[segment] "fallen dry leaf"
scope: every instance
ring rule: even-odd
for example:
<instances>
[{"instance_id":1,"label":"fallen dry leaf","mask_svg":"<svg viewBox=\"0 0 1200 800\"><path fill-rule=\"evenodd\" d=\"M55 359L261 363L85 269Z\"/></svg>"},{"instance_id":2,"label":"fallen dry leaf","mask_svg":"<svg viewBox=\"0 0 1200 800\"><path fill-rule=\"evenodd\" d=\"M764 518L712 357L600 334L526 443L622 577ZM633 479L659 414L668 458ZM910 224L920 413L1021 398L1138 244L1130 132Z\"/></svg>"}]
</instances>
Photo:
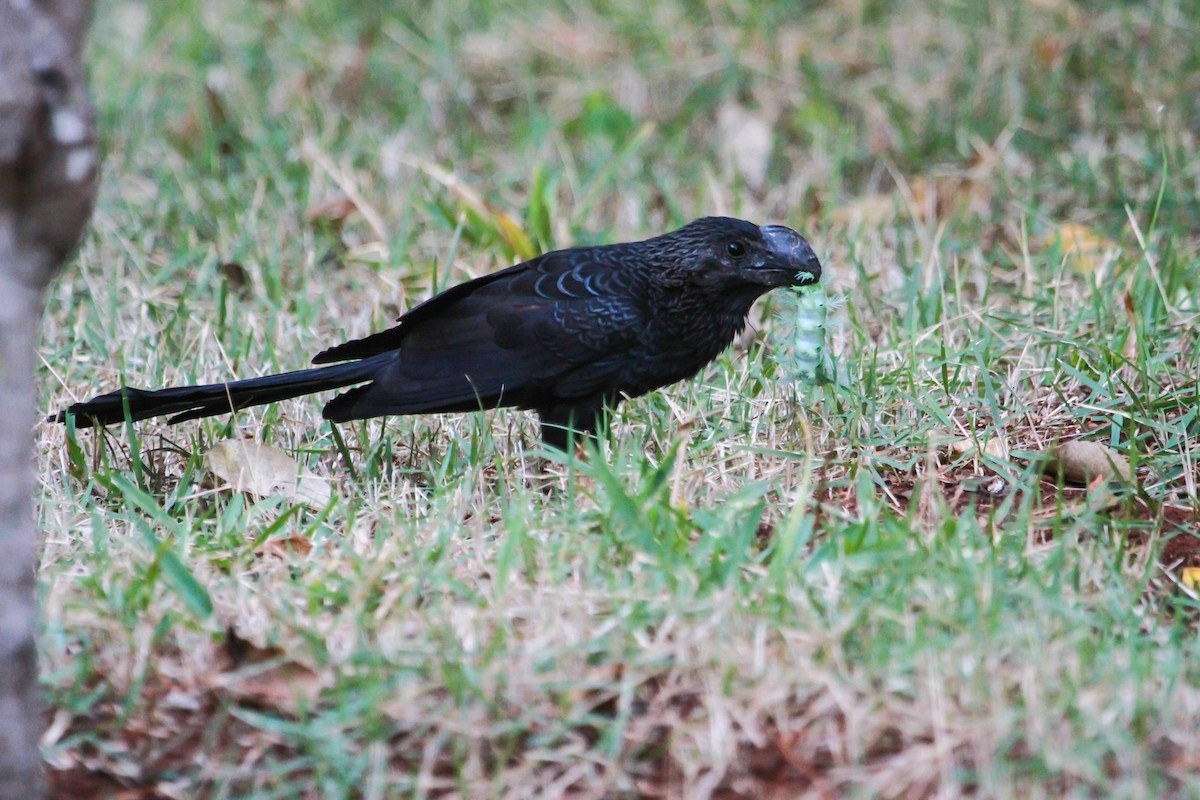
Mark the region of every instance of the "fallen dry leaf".
<instances>
[{"instance_id":1,"label":"fallen dry leaf","mask_svg":"<svg viewBox=\"0 0 1200 800\"><path fill-rule=\"evenodd\" d=\"M374 241L365 244L381 249L386 255L387 249L384 243L388 241L387 227L381 214L366 198L358 188L359 178L351 168L341 166L312 139L305 139L301 144L300 150L304 158L312 163L312 166L330 177L337 185L342 193L364 219L373 232Z\"/></svg>"},{"instance_id":2,"label":"fallen dry leaf","mask_svg":"<svg viewBox=\"0 0 1200 800\"><path fill-rule=\"evenodd\" d=\"M218 267L218 272L225 281L228 286L236 292L244 295L250 283L250 277L248 272L244 266L236 262L223 262Z\"/></svg>"},{"instance_id":3,"label":"fallen dry leaf","mask_svg":"<svg viewBox=\"0 0 1200 800\"><path fill-rule=\"evenodd\" d=\"M950 451L956 455L970 454L975 455L989 455L999 459L1007 459L1007 454L1005 444L999 437L993 436L986 441L981 452L976 440L969 438L958 439L950 443Z\"/></svg>"},{"instance_id":4,"label":"fallen dry leaf","mask_svg":"<svg viewBox=\"0 0 1200 800\"><path fill-rule=\"evenodd\" d=\"M1049 249L1059 247L1063 255L1074 269L1081 274L1094 274L1107 267L1116 257L1120 247L1113 241L1101 235L1094 229L1086 225L1075 223L1065 223L1050 231L1036 242L1039 250Z\"/></svg>"},{"instance_id":5,"label":"fallen dry leaf","mask_svg":"<svg viewBox=\"0 0 1200 800\"><path fill-rule=\"evenodd\" d=\"M955 214L969 213L983 213L992 201L995 194L994 171L1000 157L992 150L981 148L979 155L970 166L942 170L935 174L919 175L909 179L897 175L897 182L902 184L900 190L865 196L833 210L829 216L833 222L848 226L878 226L891 221L901 214L910 214L923 223L931 223Z\"/></svg>"},{"instance_id":6,"label":"fallen dry leaf","mask_svg":"<svg viewBox=\"0 0 1200 800\"><path fill-rule=\"evenodd\" d=\"M348 216L357 210L357 206L353 200L343 192L322 198L313 204L305 211L305 220L310 223L320 223L336 228L341 226Z\"/></svg>"},{"instance_id":7,"label":"fallen dry leaf","mask_svg":"<svg viewBox=\"0 0 1200 800\"><path fill-rule=\"evenodd\" d=\"M927 224L952 215L985 208L991 201L995 191L989 163L982 162L979 166L965 172L923 176L917 176L908 184L917 218Z\"/></svg>"},{"instance_id":8,"label":"fallen dry leaf","mask_svg":"<svg viewBox=\"0 0 1200 800\"><path fill-rule=\"evenodd\" d=\"M1126 459L1106 446L1095 442L1077 440L1056 443L1047 450L1050 460L1050 469L1060 469L1064 478L1069 481L1080 484L1090 484L1097 480L1110 480L1118 477L1124 480L1131 480L1132 471Z\"/></svg>"},{"instance_id":9,"label":"fallen dry leaf","mask_svg":"<svg viewBox=\"0 0 1200 800\"><path fill-rule=\"evenodd\" d=\"M1138 341L1137 334L1138 322L1135 304L1132 295L1131 288L1126 288L1123 297L1123 301L1128 323L1128 331L1122 353L1122 357L1131 362L1135 362L1138 352Z\"/></svg>"},{"instance_id":10,"label":"fallen dry leaf","mask_svg":"<svg viewBox=\"0 0 1200 800\"><path fill-rule=\"evenodd\" d=\"M1182 570L1180 577L1183 584L1194 591L1200 591L1200 567L1188 567Z\"/></svg>"},{"instance_id":11,"label":"fallen dry leaf","mask_svg":"<svg viewBox=\"0 0 1200 800\"><path fill-rule=\"evenodd\" d=\"M276 660L253 664L233 672L213 674L208 681L210 687L240 703L294 715L315 705L327 683L317 672L294 662L283 660Z\"/></svg>"},{"instance_id":12,"label":"fallen dry leaf","mask_svg":"<svg viewBox=\"0 0 1200 800\"><path fill-rule=\"evenodd\" d=\"M185 157L191 158L203 151L207 136L213 135L217 153L223 157L231 156L238 148L242 136L229 112L216 81L210 78L203 87L203 101L190 104L191 110L168 124L165 133L166 139Z\"/></svg>"},{"instance_id":13,"label":"fallen dry leaf","mask_svg":"<svg viewBox=\"0 0 1200 800\"><path fill-rule=\"evenodd\" d=\"M538 254L528 235L513 217L505 212L497 210L484 196L456 174L428 160L406 154L400 154L399 161L419 170L454 194L462 204L470 209L489 224L516 255L523 260L531 259Z\"/></svg>"},{"instance_id":14,"label":"fallen dry leaf","mask_svg":"<svg viewBox=\"0 0 1200 800\"><path fill-rule=\"evenodd\" d=\"M304 469L290 456L278 449L248 440L224 440L213 445L205 455L206 466L213 475L224 481L235 491L247 493L260 498L279 495L296 502L302 502L319 509L324 508L331 501L332 491L327 481Z\"/></svg>"},{"instance_id":15,"label":"fallen dry leaf","mask_svg":"<svg viewBox=\"0 0 1200 800\"><path fill-rule=\"evenodd\" d=\"M289 559L296 555L303 557L309 554L313 548L312 542L309 538L296 534L284 538L270 539L262 547L263 552L285 559Z\"/></svg>"},{"instance_id":16,"label":"fallen dry leaf","mask_svg":"<svg viewBox=\"0 0 1200 800\"><path fill-rule=\"evenodd\" d=\"M532 241L517 221L509 214L505 212L495 212L494 224L501 237L513 252L523 259L533 258L537 253Z\"/></svg>"},{"instance_id":17,"label":"fallen dry leaf","mask_svg":"<svg viewBox=\"0 0 1200 800\"><path fill-rule=\"evenodd\" d=\"M330 677L289 659L279 647L260 647L242 638L230 627L216 659L217 670L204 676L203 681L217 693L240 703L293 715L313 707L319 699L321 692L333 683Z\"/></svg>"}]
</instances>

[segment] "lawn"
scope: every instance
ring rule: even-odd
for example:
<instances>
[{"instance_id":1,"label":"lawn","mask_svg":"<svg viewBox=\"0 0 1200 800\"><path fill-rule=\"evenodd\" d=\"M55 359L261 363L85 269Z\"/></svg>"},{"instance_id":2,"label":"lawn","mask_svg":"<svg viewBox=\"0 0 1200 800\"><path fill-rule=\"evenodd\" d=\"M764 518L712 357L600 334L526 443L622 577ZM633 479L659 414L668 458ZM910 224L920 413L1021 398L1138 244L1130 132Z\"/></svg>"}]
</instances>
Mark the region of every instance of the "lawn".
<instances>
[{"instance_id":1,"label":"lawn","mask_svg":"<svg viewBox=\"0 0 1200 800\"><path fill-rule=\"evenodd\" d=\"M780 291L759 302L745 336L696 379L621 405L610 437L583 459L546 451L531 414L510 410L329 425L315 397L172 427L160 419L94 432L39 425L43 687L50 707L44 749L61 796L124 798L475 798L1200 797L1200 5L1195 0L1123 2L551 2L446 0L406 15L381 3L197 0L177 3L101 2L88 53L104 148L104 181L90 236L48 299L41 380L46 411L125 384L149 388L298 369L325 346L379 329L431 293L555 247L647 238L709 213L787 224L807 234L825 264L835 381L814 387L797 378L793 299ZM225 439L273 447L286 479L255 492L231 491L204 453ZM1066 440L1102 445L1130 464L1130 480L1075 480L1046 456Z\"/></svg>"}]
</instances>

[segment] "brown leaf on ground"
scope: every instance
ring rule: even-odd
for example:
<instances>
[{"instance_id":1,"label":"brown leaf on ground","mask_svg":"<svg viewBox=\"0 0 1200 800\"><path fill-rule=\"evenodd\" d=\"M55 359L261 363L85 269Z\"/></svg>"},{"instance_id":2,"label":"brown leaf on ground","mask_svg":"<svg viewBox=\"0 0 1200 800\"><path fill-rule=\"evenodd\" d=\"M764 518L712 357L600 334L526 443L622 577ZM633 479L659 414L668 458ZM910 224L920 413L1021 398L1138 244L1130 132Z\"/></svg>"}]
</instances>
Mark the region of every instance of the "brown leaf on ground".
<instances>
[{"instance_id":1,"label":"brown leaf on ground","mask_svg":"<svg viewBox=\"0 0 1200 800\"><path fill-rule=\"evenodd\" d=\"M1165 543L1160 560L1169 568L1200 568L1200 521L1195 513L1185 507L1164 505L1161 509L1164 518L1176 526L1177 533Z\"/></svg>"},{"instance_id":2,"label":"brown leaf on ground","mask_svg":"<svg viewBox=\"0 0 1200 800\"><path fill-rule=\"evenodd\" d=\"M250 277L248 272L242 264L235 262L224 262L218 266L218 272L225 281L227 285L237 293L244 295L250 283Z\"/></svg>"},{"instance_id":3,"label":"brown leaf on ground","mask_svg":"<svg viewBox=\"0 0 1200 800\"><path fill-rule=\"evenodd\" d=\"M266 709L294 716L316 704L323 690L331 685L330 677L289 659L281 649L276 647L261 647L241 638L231 627L214 661L219 667L217 671L203 678L213 691L238 703Z\"/></svg>"},{"instance_id":4,"label":"brown leaf on ground","mask_svg":"<svg viewBox=\"0 0 1200 800\"><path fill-rule=\"evenodd\" d=\"M226 440L216 443L205 455L205 463L210 472L235 491L242 492L261 498L280 495L292 501L304 503L318 509L324 508L332 499L332 491L327 481L304 469L290 456L278 449L249 440Z\"/></svg>"},{"instance_id":5,"label":"brown leaf on ground","mask_svg":"<svg viewBox=\"0 0 1200 800\"><path fill-rule=\"evenodd\" d=\"M420 171L452 193L461 204L472 211L493 228L500 237L519 258L527 260L537 255L537 251L528 235L518 222L509 213L499 210L479 192L458 175L428 160L403 154L398 160Z\"/></svg>"},{"instance_id":6,"label":"brown leaf on ground","mask_svg":"<svg viewBox=\"0 0 1200 800\"><path fill-rule=\"evenodd\" d=\"M1050 458L1050 470L1060 469L1064 478L1069 481L1080 484L1090 484L1097 480L1109 480L1118 478L1129 481L1133 476L1128 460L1104 445L1094 442L1077 440L1056 443L1047 450L1047 454Z\"/></svg>"},{"instance_id":7,"label":"brown leaf on ground","mask_svg":"<svg viewBox=\"0 0 1200 800\"><path fill-rule=\"evenodd\" d=\"M1125 343L1122 349L1122 356L1129 361L1135 361L1138 353L1138 338L1137 334L1138 324L1138 317L1131 290L1127 288L1123 294L1123 303L1128 322L1128 332Z\"/></svg>"},{"instance_id":8,"label":"brown leaf on ground","mask_svg":"<svg viewBox=\"0 0 1200 800\"><path fill-rule=\"evenodd\" d=\"M82 765L77 765L65 770L49 769L48 774L52 797L76 800L85 800L89 798L102 798L106 800L166 800L170 797L162 793L154 785L142 785L126 786L113 776L101 770L94 770Z\"/></svg>"},{"instance_id":9,"label":"brown leaf on ground","mask_svg":"<svg viewBox=\"0 0 1200 800\"><path fill-rule=\"evenodd\" d=\"M995 148L980 144L977 157L968 165L944 168L910 178L900 175L895 175L898 189L894 191L864 196L833 210L830 216L834 223L850 226L879 226L907 213L926 225L957 214L984 214L995 196L995 172L1001 156Z\"/></svg>"},{"instance_id":10,"label":"brown leaf on ground","mask_svg":"<svg viewBox=\"0 0 1200 800\"><path fill-rule=\"evenodd\" d=\"M982 210L990 201L994 193L994 188L989 176L983 172L976 174L969 172L919 176L910 183L913 204L917 217L926 224L957 214L975 210Z\"/></svg>"},{"instance_id":11,"label":"brown leaf on ground","mask_svg":"<svg viewBox=\"0 0 1200 800\"><path fill-rule=\"evenodd\" d=\"M297 534L283 538L270 539L263 545L262 552L289 560L295 556L305 557L312 551L313 545L310 539Z\"/></svg>"},{"instance_id":12,"label":"brown leaf on ground","mask_svg":"<svg viewBox=\"0 0 1200 800\"><path fill-rule=\"evenodd\" d=\"M338 229L352 213L357 212L357 206L352 199L342 192L321 198L308 207L305 212L305 221L311 224L325 225Z\"/></svg>"},{"instance_id":13,"label":"brown leaf on ground","mask_svg":"<svg viewBox=\"0 0 1200 800\"><path fill-rule=\"evenodd\" d=\"M242 136L227 109L221 93L211 80L203 86L203 100L191 104L191 110L168 125L165 138L182 154L190 159L203 152L206 139L210 135L214 137L216 150L221 156L229 156L236 152Z\"/></svg>"},{"instance_id":14,"label":"brown leaf on ground","mask_svg":"<svg viewBox=\"0 0 1200 800\"><path fill-rule=\"evenodd\" d=\"M1200 567L1189 567L1182 570L1181 575L1181 580L1185 586L1195 591L1200 589Z\"/></svg>"},{"instance_id":15,"label":"brown leaf on ground","mask_svg":"<svg viewBox=\"0 0 1200 800\"><path fill-rule=\"evenodd\" d=\"M950 451L955 455L969 455L973 456L988 455L998 459L1007 460L1007 449L1003 440L997 436L991 436L980 448L978 440L970 438L964 438L953 441L949 444Z\"/></svg>"},{"instance_id":16,"label":"brown leaf on ground","mask_svg":"<svg viewBox=\"0 0 1200 800\"><path fill-rule=\"evenodd\" d=\"M1119 252L1119 244L1103 236L1093 228L1084 224L1072 223L1064 223L1045 234L1035 242L1038 250L1047 250L1058 247L1069 264L1080 274L1095 274L1106 268L1116 257Z\"/></svg>"}]
</instances>

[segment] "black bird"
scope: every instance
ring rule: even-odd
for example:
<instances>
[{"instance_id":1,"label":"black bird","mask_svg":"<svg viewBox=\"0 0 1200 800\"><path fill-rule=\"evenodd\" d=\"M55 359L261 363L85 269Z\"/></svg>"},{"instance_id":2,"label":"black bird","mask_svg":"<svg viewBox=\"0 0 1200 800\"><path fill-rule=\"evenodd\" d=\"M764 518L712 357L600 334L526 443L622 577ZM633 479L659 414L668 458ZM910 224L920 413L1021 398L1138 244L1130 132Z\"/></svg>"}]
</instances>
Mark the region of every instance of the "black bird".
<instances>
[{"instance_id":1,"label":"black bird","mask_svg":"<svg viewBox=\"0 0 1200 800\"><path fill-rule=\"evenodd\" d=\"M773 288L818 282L822 267L808 242L794 230L780 225L759 226L736 218L706 217L667 234L639 242L557 250L451 288L411 309L390 329L327 349L313 358L313 364L344 363L230 382L147 391L127 387L69 407L49 420L63 422L73 414L79 428L171 414L170 424L332 389L362 384L332 399L323 409L324 418L337 422L391 415L466 411L511 406L537 411L545 443L565 450L572 433L594 435L616 403L690 377L721 353L742 329L754 300Z\"/></svg>"}]
</instances>

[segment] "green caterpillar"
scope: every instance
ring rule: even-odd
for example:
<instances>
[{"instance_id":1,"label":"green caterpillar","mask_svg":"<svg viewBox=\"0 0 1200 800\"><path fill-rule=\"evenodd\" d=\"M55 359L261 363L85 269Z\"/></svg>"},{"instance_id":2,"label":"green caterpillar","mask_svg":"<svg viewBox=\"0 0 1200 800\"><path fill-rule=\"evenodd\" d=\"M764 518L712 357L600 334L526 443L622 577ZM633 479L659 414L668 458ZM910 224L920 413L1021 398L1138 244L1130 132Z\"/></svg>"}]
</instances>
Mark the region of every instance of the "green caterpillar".
<instances>
[{"instance_id":1,"label":"green caterpillar","mask_svg":"<svg viewBox=\"0 0 1200 800\"><path fill-rule=\"evenodd\" d=\"M793 289L795 306L791 364L799 380L805 383L829 382L832 378L825 357L825 332L827 313L827 301L823 284L815 283Z\"/></svg>"}]
</instances>

